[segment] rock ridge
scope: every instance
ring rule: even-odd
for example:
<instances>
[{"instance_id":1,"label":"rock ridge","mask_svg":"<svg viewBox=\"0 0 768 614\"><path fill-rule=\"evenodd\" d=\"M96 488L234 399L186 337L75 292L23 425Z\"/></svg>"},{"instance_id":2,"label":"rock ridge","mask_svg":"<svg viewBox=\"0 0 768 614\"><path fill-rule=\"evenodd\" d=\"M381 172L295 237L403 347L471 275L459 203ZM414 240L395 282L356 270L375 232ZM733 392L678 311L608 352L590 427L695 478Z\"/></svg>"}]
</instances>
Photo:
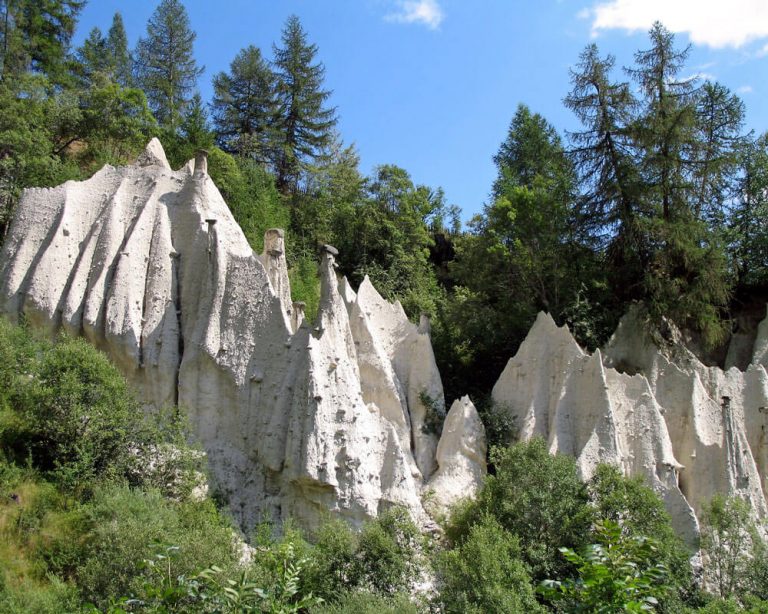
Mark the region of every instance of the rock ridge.
<instances>
[{"instance_id":1,"label":"rock ridge","mask_svg":"<svg viewBox=\"0 0 768 614\"><path fill-rule=\"evenodd\" d=\"M443 390L425 322L420 327L409 322L399 303L387 303L366 278L356 293L335 271L335 248L325 247L320 261L321 301L316 324L303 321L303 305L291 301L283 232L277 228L266 231L263 254L254 253L207 172L205 151L176 172L170 168L159 140L153 139L134 165L117 168L107 165L86 181L71 181L52 189L27 189L20 200L0 261L0 311L53 334L62 329L87 339L111 357L149 408L177 404L187 412L195 434L208 455L215 487L228 501L234 516L246 532L262 520L295 518L309 530L317 526L328 512L358 525L392 505L405 506L417 522L428 523L421 495L453 474L463 485L459 491L446 485L441 500L446 505L477 490L485 473L485 437L477 413L469 400L447 416L452 425L439 440L426 426L429 411L444 413Z\"/></svg>"},{"instance_id":2,"label":"rock ridge","mask_svg":"<svg viewBox=\"0 0 768 614\"><path fill-rule=\"evenodd\" d=\"M605 347L590 355L580 348L566 327L558 327L549 315L541 313L514 357L510 359L492 391L493 402L504 406L515 419L522 441L538 435L546 440L552 453L566 453L575 456L582 478L589 479L600 461L617 465L626 475L641 476L663 499L678 533L690 544L696 546L699 533L698 514L715 493L739 496L748 502L756 520L767 518L768 446L765 435L768 428L768 377L765 370L768 341L768 317L760 324L752 349L752 359L747 369L707 367L681 341L682 336L670 325L674 342L661 348L654 342L637 310L628 312ZM734 342L744 346L743 338Z\"/></svg>"}]
</instances>

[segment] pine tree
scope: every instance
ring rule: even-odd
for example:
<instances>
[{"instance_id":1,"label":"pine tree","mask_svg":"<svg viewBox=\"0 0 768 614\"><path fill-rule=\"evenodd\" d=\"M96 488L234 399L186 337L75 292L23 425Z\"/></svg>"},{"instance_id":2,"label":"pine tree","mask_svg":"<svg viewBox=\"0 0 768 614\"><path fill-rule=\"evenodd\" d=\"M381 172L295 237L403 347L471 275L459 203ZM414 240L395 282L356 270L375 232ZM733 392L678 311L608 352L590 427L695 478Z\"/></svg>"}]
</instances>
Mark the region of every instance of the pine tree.
<instances>
[{"instance_id":1,"label":"pine tree","mask_svg":"<svg viewBox=\"0 0 768 614\"><path fill-rule=\"evenodd\" d=\"M264 162L274 155L274 124L276 117L276 106L274 77L268 64L257 47L251 45L239 52L230 65L230 73L221 72L213 78L214 96L212 103L213 119L218 141L223 150L236 154L249 156L258 161Z\"/></svg>"},{"instance_id":2,"label":"pine tree","mask_svg":"<svg viewBox=\"0 0 768 614\"><path fill-rule=\"evenodd\" d=\"M191 29L187 12L180 0L162 0L147 24L147 37L139 40L136 51L137 71L137 82L145 92L155 116L162 126L172 129L177 128L195 89L198 76L205 70L198 66L193 54L193 46L196 36L195 32Z\"/></svg>"},{"instance_id":3,"label":"pine tree","mask_svg":"<svg viewBox=\"0 0 768 614\"><path fill-rule=\"evenodd\" d=\"M282 32L282 47L274 47L274 59L277 81L278 118L276 124L276 141L278 146L273 161L276 171L278 189L284 194L294 193L300 180L303 167L317 159L332 142L333 129L337 122L335 107L325 107L332 92L322 89L325 69L322 63L315 63L317 45L308 43L306 34L296 16L290 16Z\"/></svg>"},{"instance_id":4,"label":"pine tree","mask_svg":"<svg viewBox=\"0 0 768 614\"><path fill-rule=\"evenodd\" d=\"M132 60L128 48L128 44L127 37L121 13L115 12L112 23L107 35L105 43L106 47L106 52L113 80L123 87L130 87L132 84Z\"/></svg>"}]
</instances>

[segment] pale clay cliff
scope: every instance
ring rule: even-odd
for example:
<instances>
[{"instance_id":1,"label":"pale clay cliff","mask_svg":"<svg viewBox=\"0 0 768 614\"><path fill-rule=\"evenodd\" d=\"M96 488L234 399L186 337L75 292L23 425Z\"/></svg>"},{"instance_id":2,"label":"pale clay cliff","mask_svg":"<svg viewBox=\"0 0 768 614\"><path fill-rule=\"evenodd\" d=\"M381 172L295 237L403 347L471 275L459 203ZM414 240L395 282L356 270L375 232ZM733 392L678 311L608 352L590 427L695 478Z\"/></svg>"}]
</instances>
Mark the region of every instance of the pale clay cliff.
<instances>
[{"instance_id":1,"label":"pale clay cliff","mask_svg":"<svg viewBox=\"0 0 768 614\"><path fill-rule=\"evenodd\" d=\"M261 520L294 518L311 529L329 512L358 525L392 504L405 506L419 523L429 524L422 502L428 492L444 506L477 490L485 474L485 435L476 411L467 397L453 404L440 441L425 425L428 411L445 412L442 386L432 350L426 319L418 327L409 322L400 304L385 301L366 278L356 293L334 270L335 249L326 245L320 263L322 296L316 325L303 322L303 304L292 304L282 230L268 230L263 254L254 254L208 174L204 153L176 172L170 168L159 141L154 139L132 167L105 167L88 180L24 192L0 260L0 310L15 320L22 314L34 327L82 335L112 358L149 407L177 404L189 414L191 425L207 453L216 487L224 494L245 531Z\"/></svg>"},{"instance_id":2,"label":"pale clay cliff","mask_svg":"<svg viewBox=\"0 0 768 614\"><path fill-rule=\"evenodd\" d=\"M748 502L757 521L768 517L765 494L768 483L768 444L766 440L768 396L768 318L762 322L752 344L752 362L745 371L706 366L686 346L673 328L671 342L655 344L635 311L624 318L605 348L589 355L580 348L566 327L558 327L549 316L541 313L515 356L509 361L492 392L493 400L507 407L515 418L521 440L541 435L548 443L550 451L574 455L583 478L588 479L600 461L616 464L628 475L641 475L662 496L677 531L689 543L694 546L699 530L697 515L715 493L740 496ZM745 344L745 339L734 339L733 343Z\"/></svg>"},{"instance_id":3,"label":"pale clay cliff","mask_svg":"<svg viewBox=\"0 0 768 614\"><path fill-rule=\"evenodd\" d=\"M160 143L154 139L132 167L105 167L88 180L24 192L0 260L0 310L16 320L21 314L36 327L82 335L109 354L149 406L177 404L185 409L208 456L216 487L226 495L237 519L246 531L263 518L293 518L312 529L328 511L357 525L391 505L405 506L420 524L429 524L423 501L440 509L476 491L485 476L485 433L477 413L468 396L455 401L446 415L440 439L430 431L429 412L445 413L442 386L430 342L428 320L412 325L399 304L385 301L366 278L356 292L334 271L335 248L325 246L320 263L322 296L317 322L311 326L303 319L303 303L292 303L281 230L267 230L262 254L254 254L208 174L204 154L177 171L171 171ZM565 329L542 313L494 387L493 399L513 413L521 440L541 435L552 451L574 455L583 478L589 478L599 462L616 463L626 474L642 476L662 496L680 534L693 545L698 534L697 514L715 492L738 495L748 500L757 519L767 517L768 317L753 335L734 335L725 360L729 370L705 366L682 342L654 344L636 314L627 315L606 347L589 356Z\"/></svg>"}]
</instances>

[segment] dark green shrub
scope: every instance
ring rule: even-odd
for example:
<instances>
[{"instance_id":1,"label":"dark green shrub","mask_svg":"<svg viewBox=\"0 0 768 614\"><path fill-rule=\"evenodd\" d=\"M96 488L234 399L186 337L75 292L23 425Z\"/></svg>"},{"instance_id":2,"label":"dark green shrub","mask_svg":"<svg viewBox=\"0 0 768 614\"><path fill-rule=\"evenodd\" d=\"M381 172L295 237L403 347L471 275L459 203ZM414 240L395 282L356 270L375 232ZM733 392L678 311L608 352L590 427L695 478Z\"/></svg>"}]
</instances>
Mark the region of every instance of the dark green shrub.
<instances>
[{"instance_id":1,"label":"dark green shrub","mask_svg":"<svg viewBox=\"0 0 768 614\"><path fill-rule=\"evenodd\" d=\"M380 517L365 524L360 532L355 531L342 521L329 519L318 531L314 548L309 555L311 562L307 572L307 586L313 592L329 602L335 602L345 593L359 591L386 596L391 596L409 589L420 573L421 555L421 535L406 511L400 508L393 508L383 513Z\"/></svg>"},{"instance_id":2,"label":"dark green shrub","mask_svg":"<svg viewBox=\"0 0 768 614\"><path fill-rule=\"evenodd\" d=\"M357 574L362 580L364 587L388 596L407 589L418 573L418 564L417 560L420 537L419 531L403 508L392 508L364 526L359 536L357 556L360 569Z\"/></svg>"},{"instance_id":3,"label":"dark green shrub","mask_svg":"<svg viewBox=\"0 0 768 614\"><path fill-rule=\"evenodd\" d=\"M360 586L362 582L361 574L362 570L357 557L358 543L358 535L346 522L336 519L332 519L323 523L315 537L315 545L311 557L312 563L308 571L308 584L313 592L328 601L332 601L353 588Z\"/></svg>"},{"instance_id":4,"label":"dark green shrub","mask_svg":"<svg viewBox=\"0 0 768 614\"><path fill-rule=\"evenodd\" d=\"M557 603L564 602L566 612L603 612L607 614L626 612L653 611L663 596L670 591L669 572L659 560L654 539L643 536L623 534L621 527L614 521L599 521L595 528L596 543L584 547L580 553L568 548L560 548L563 555L577 570L577 577L560 580L545 580L539 587L541 593Z\"/></svg>"},{"instance_id":5,"label":"dark green shrub","mask_svg":"<svg viewBox=\"0 0 768 614\"><path fill-rule=\"evenodd\" d=\"M106 357L82 340L63 338L53 347L42 345L39 359L29 361L28 382L17 384L13 401L19 420L15 435L17 451L20 447L35 467L53 476L55 480L67 488L88 488L95 480L126 475L141 428L140 407L128 390L125 381Z\"/></svg>"},{"instance_id":6,"label":"dark green shrub","mask_svg":"<svg viewBox=\"0 0 768 614\"><path fill-rule=\"evenodd\" d=\"M618 468L607 464L600 464L588 485L591 501L598 518L618 523L624 536L652 536L655 543L651 562L663 564L668 571L676 590L665 595L661 602L662 611L676 612L682 608L682 603L693 603L697 592L689 560L693 553L689 549L675 533L663 502L655 492L647 486L641 477L630 478L623 476Z\"/></svg>"},{"instance_id":7,"label":"dark green shrub","mask_svg":"<svg viewBox=\"0 0 768 614\"><path fill-rule=\"evenodd\" d=\"M173 576L184 575L188 577L214 564L228 571L236 564L234 532L210 501L196 502L171 502L155 491L144 492L117 485L110 485L97 488L91 501L81 507L77 518L72 520L85 527L84 539L79 542L72 542L52 544L47 557L51 571L73 577L85 600L103 607L111 598L142 596L146 579L144 560L151 560L157 552L171 545L178 548L179 554Z\"/></svg>"},{"instance_id":8,"label":"dark green shrub","mask_svg":"<svg viewBox=\"0 0 768 614\"><path fill-rule=\"evenodd\" d=\"M468 534L456 548L440 553L437 558L437 566L439 581L440 601L445 612L460 614L466 613L479 614L487 612L545 612L536 600L530 576L521 558L521 551L517 538L502 528L494 518L488 516L470 527Z\"/></svg>"},{"instance_id":9,"label":"dark green shrub","mask_svg":"<svg viewBox=\"0 0 768 614\"><path fill-rule=\"evenodd\" d=\"M388 597L364 591L355 591L342 593L339 599L333 603L329 603L310 609L311 614L415 614L424 611L411 601L407 595L401 593Z\"/></svg>"},{"instance_id":10,"label":"dark green shrub","mask_svg":"<svg viewBox=\"0 0 768 614\"><path fill-rule=\"evenodd\" d=\"M489 475L476 500L459 506L454 509L445 531L450 541L459 546L469 535L472 527L488 517L494 518L502 528L519 539L521 559L529 566L532 577L537 582L549 577L563 575L571 567L560 555L559 548L563 546L578 548L587 543L593 515L589 505L587 489L579 477L574 459L564 455L550 455L543 439L536 438L529 442L517 444L509 448L493 448L491 458L496 470L495 475Z\"/></svg>"}]
</instances>

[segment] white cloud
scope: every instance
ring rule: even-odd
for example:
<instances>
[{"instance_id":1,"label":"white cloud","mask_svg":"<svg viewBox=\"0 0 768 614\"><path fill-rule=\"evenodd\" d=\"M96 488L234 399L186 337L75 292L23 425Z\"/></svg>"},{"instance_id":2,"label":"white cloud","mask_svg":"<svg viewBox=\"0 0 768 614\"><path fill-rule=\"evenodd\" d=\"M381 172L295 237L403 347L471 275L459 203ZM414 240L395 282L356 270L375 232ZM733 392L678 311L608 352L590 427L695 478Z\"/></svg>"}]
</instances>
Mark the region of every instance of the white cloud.
<instances>
[{"instance_id":1,"label":"white cloud","mask_svg":"<svg viewBox=\"0 0 768 614\"><path fill-rule=\"evenodd\" d=\"M729 47L738 48L752 41L768 37L768 2L764 0L731 0L727 2L720 0L606 0L598 3L591 9L592 33L596 36L601 30L620 29L632 32L648 30L655 20L661 21L670 31L687 33L693 43L718 48Z\"/></svg>"},{"instance_id":2,"label":"white cloud","mask_svg":"<svg viewBox=\"0 0 768 614\"><path fill-rule=\"evenodd\" d=\"M391 21L410 24L413 23L425 25L430 29L437 29L440 25L444 18L443 12L438 4L437 0L397 0L398 9L397 12L387 15L386 20Z\"/></svg>"},{"instance_id":3,"label":"white cloud","mask_svg":"<svg viewBox=\"0 0 768 614\"><path fill-rule=\"evenodd\" d=\"M701 71L702 72L697 72L687 76L683 77L683 80L690 80L711 81L716 81L716 76L709 72L705 72Z\"/></svg>"},{"instance_id":4,"label":"white cloud","mask_svg":"<svg viewBox=\"0 0 768 614\"><path fill-rule=\"evenodd\" d=\"M753 87L750 85L744 85L737 88L736 92L740 94L748 94L753 92Z\"/></svg>"}]
</instances>

